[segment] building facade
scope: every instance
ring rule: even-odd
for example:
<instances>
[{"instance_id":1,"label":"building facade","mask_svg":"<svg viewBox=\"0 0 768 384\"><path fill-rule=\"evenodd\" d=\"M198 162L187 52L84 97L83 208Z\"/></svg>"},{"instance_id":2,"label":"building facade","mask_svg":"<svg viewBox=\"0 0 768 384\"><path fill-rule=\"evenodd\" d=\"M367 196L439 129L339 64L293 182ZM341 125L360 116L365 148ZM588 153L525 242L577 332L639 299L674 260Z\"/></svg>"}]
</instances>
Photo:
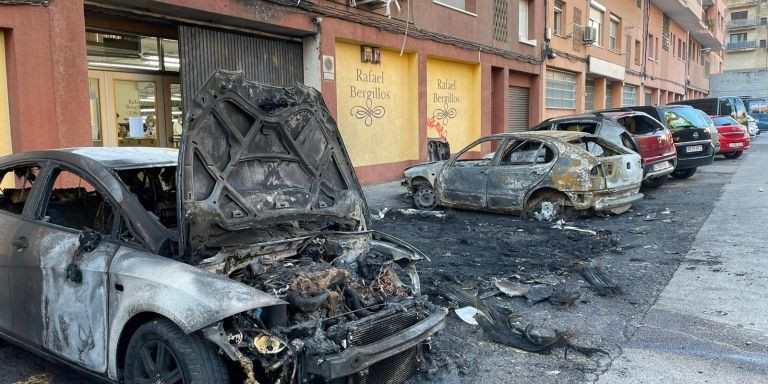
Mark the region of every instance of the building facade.
<instances>
[{"instance_id":1,"label":"building facade","mask_svg":"<svg viewBox=\"0 0 768 384\"><path fill-rule=\"evenodd\" d=\"M687 98L701 97L709 93L709 73L718 72L722 62L724 3L720 0L696 1L668 0L620 0L603 2L592 0L556 0L548 3L547 35L552 37L547 46L550 55L546 62L546 116L551 117L599 109L635 105L657 105Z\"/></svg>"},{"instance_id":2,"label":"building facade","mask_svg":"<svg viewBox=\"0 0 768 384\"><path fill-rule=\"evenodd\" d=\"M726 0L727 9L725 13L727 38L723 74L713 75L711 83L711 93L715 96L735 96L768 97L768 23L768 3L764 0Z\"/></svg>"},{"instance_id":3,"label":"building facade","mask_svg":"<svg viewBox=\"0 0 768 384\"><path fill-rule=\"evenodd\" d=\"M708 73L720 70L723 15L722 0L620 0L600 2L589 0L399 0L149 0L138 3L126 0L0 0L0 153L73 146L178 146L184 127L184 113L195 91L215 69L241 70L250 79L281 86L303 83L321 90L331 113L335 116L360 180L366 183L397 179L407 166L426 160L427 138L447 140L455 151L484 134L524 130L548 117L602 108L638 104L660 104L687 97L697 97L708 93Z\"/></svg>"}]
</instances>

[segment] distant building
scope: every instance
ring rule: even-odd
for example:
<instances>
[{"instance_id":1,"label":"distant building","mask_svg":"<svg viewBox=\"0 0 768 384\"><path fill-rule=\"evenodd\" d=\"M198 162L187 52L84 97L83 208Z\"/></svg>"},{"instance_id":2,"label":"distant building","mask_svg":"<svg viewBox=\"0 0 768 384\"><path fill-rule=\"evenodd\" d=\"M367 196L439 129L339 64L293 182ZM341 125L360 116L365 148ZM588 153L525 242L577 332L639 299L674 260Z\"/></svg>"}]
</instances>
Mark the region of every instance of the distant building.
<instances>
[{"instance_id":1,"label":"distant building","mask_svg":"<svg viewBox=\"0 0 768 384\"><path fill-rule=\"evenodd\" d=\"M768 97L768 42L768 0L726 0L727 8L726 14L727 36L725 60L723 73L713 76L711 80L712 95L717 96L733 95L737 96Z\"/></svg>"}]
</instances>

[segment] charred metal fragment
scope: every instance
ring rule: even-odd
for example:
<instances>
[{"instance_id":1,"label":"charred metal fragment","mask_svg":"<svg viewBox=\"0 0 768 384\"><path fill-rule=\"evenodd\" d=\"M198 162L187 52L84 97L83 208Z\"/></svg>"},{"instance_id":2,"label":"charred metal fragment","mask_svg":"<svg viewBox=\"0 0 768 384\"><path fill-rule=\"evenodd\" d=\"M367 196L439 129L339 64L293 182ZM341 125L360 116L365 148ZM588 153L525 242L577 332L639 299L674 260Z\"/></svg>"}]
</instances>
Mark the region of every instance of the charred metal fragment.
<instances>
[{"instance_id":1,"label":"charred metal fragment","mask_svg":"<svg viewBox=\"0 0 768 384\"><path fill-rule=\"evenodd\" d=\"M597 259L594 259L586 264L580 263L575 266L576 270L580 272L585 279L600 296L604 296L623 293L622 287L610 277L602 265Z\"/></svg>"}]
</instances>

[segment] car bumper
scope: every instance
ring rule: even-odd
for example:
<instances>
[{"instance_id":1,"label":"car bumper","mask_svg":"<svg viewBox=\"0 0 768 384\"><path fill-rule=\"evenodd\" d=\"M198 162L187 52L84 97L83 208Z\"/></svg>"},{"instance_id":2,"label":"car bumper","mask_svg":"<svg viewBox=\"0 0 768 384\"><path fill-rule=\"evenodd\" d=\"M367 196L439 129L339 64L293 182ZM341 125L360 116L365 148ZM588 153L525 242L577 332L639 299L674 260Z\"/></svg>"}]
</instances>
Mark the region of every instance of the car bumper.
<instances>
[{"instance_id":1,"label":"car bumper","mask_svg":"<svg viewBox=\"0 0 768 384\"><path fill-rule=\"evenodd\" d=\"M585 210L592 209L596 211L606 211L632 204L643 199L644 195L638 192L641 185L637 184L628 188L617 190L610 189L592 192L584 192L567 193L575 210Z\"/></svg>"},{"instance_id":2,"label":"car bumper","mask_svg":"<svg viewBox=\"0 0 768 384\"><path fill-rule=\"evenodd\" d=\"M749 135L745 134L738 136L730 137L726 135L722 135L720 140L721 144L720 151L717 153L740 152L749 149L750 145L750 140Z\"/></svg>"},{"instance_id":3,"label":"car bumper","mask_svg":"<svg viewBox=\"0 0 768 384\"><path fill-rule=\"evenodd\" d=\"M672 157L663 161L649 162L644 168L644 180L650 179L671 174L674 170L677 164L677 157ZM668 164L664 168L659 170L655 170L657 164L664 164L664 163Z\"/></svg>"},{"instance_id":4,"label":"car bumper","mask_svg":"<svg viewBox=\"0 0 768 384\"><path fill-rule=\"evenodd\" d=\"M695 168L711 164L714 162L714 158L715 150L710 140L705 141L681 143L676 143L677 157L678 160L676 169L686 169ZM695 145L699 145L703 146L703 150L698 152L690 153L685 149Z\"/></svg>"},{"instance_id":5,"label":"car bumper","mask_svg":"<svg viewBox=\"0 0 768 384\"><path fill-rule=\"evenodd\" d=\"M429 337L444 327L447 310L441 308L416 324L405 329L397 334L367 345L359 346L351 346L334 355L327 355L316 359L308 358L305 367L308 373L320 376L327 380L331 380L346 377L365 370L374 364L388 358L417 347Z\"/></svg>"}]
</instances>

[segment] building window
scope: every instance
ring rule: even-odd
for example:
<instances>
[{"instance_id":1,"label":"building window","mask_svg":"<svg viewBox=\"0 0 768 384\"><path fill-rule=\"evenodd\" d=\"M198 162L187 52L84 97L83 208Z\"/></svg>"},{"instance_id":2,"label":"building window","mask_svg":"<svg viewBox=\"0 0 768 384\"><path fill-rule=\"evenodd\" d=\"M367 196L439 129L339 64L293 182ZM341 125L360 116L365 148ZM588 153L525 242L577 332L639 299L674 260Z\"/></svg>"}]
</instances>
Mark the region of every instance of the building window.
<instances>
[{"instance_id":1,"label":"building window","mask_svg":"<svg viewBox=\"0 0 768 384\"><path fill-rule=\"evenodd\" d=\"M178 41L153 37L122 33L93 30L86 30L86 36L87 58L89 67L94 68L122 69L133 70L160 71L178 72L180 65L178 53Z\"/></svg>"},{"instance_id":2,"label":"building window","mask_svg":"<svg viewBox=\"0 0 768 384\"><path fill-rule=\"evenodd\" d=\"M608 108L612 108L613 106L613 83L607 83L606 85L605 98L605 107Z\"/></svg>"},{"instance_id":3,"label":"building window","mask_svg":"<svg viewBox=\"0 0 768 384\"><path fill-rule=\"evenodd\" d=\"M476 0L433 0L433 2L439 4L447 6L458 10L465 11L473 14L476 10Z\"/></svg>"},{"instance_id":4,"label":"building window","mask_svg":"<svg viewBox=\"0 0 768 384\"><path fill-rule=\"evenodd\" d=\"M585 111L591 111L595 109L594 105L595 97L594 99L595 93L594 95L595 82L592 78L585 81Z\"/></svg>"},{"instance_id":5,"label":"building window","mask_svg":"<svg viewBox=\"0 0 768 384\"><path fill-rule=\"evenodd\" d=\"M530 30L534 23L531 19L533 13L529 11L530 9L530 4L531 0L519 0L519 10L518 14L519 22L519 41L524 42L531 43L535 43L536 40L530 39L531 35Z\"/></svg>"},{"instance_id":6,"label":"building window","mask_svg":"<svg viewBox=\"0 0 768 384\"><path fill-rule=\"evenodd\" d=\"M494 8L493 31L494 40L501 42L507 42L507 37L508 33L507 29L508 11L508 0L495 0L494 4Z\"/></svg>"},{"instance_id":7,"label":"building window","mask_svg":"<svg viewBox=\"0 0 768 384\"><path fill-rule=\"evenodd\" d=\"M576 75L568 72L553 70L547 70L546 95L546 108L571 109L576 109Z\"/></svg>"},{"instance_id":8,"label":"building window","mask_svg":"<svg viewBox=\"0 0 768 384\"><path fill-rule=\"evenodd\" d=\"M682 42L682 48L679 56L681 60L685 60L685 56L687 53L687 43L683 41Z\"/></svg>"},{"instance_id":9,"label":"building window","mask_svg":"<svg viewBox=\"0 0 768 384\"><path fill-rule=\"evenodd\" d=\"M637 66L641 64L641 43L640 41L636 39L635 41L635 45L634 50L635 50L634 55L634 62Z\"/></svg>"},{"instance_id":10,"label":"building window","mask_svg":"<svg viewBox=\"0 0 768 384\"><path fill-rule=\"evenodd\" d=\"M760 25L768 25L768 18L766 17L761 17L760 20Z\"/></svg>"},{"instance_id":11,"label":"building window","mask_svg":"<svg viewBox=\"0 0 768 384\"><path fill-rule=\"evenodd\" d=\"M622 105L623 107L636 106L637 104L637 86L625 85L623 88L623 92L622 96L623 100Z\"/></svg>"},{"instance_id":12,"label":"building window","mask_svg":"<svg viewBox=\"0 0 768 384\"><path fill-rule=\"evenodd\" d=\"M731 20L743 20L748 18L748 11L736 11L731 13Z\"/></svg>"},{"instance_id":13,"label":"building window","mask_svg":"<svg viewBox=\"0 0 768 384\"><path fill-rule=\"evenodd\" d=\"M603 15L603 11L594 7L590 7L589 14L589 19L588 26L595 29L596 33L595 44L599 46L602 45L602 33Z\"/></svg>"},{"instance_id":14,"label":"building window","mask_svg":"<svg viewBox=\"0 0 768 384\"><path fill-rule=\"evenodd\" d=\"M565 7L564 3L561 1L555 1L554 8L554 15L553 20L554 24L553 27L553 31L555 35L562 36L563 28L564 11Z\"/></svg>"},{"instance_id":15,"label":"building window","mask_svg":"<svg viewBox=\"0 0 768 384\"><path fill-rule=\"evenodd\" d=\"M665 13L663 16L663 26L662 45L662 49L665 51L669 51L671 42L670 35L670 19Z\"/></svg>"},{"instance_id":16,"label":"building window","mask_svg":"<svg viewBox=\"0 0 768 384\"><path fill-rule=\"evenodd\" d=\"M655 51L655 44L656 44L654 36L651 34L649 34L648 37L649 44L649 48L648 57L653 60L656 56Z\"/></svg>"},{"instance_id":17,"label":"building window","mask_svg":"<svg viewBox=\"0 0 768 384\"><path fill-rule=\"evenodd\" d=\"M736 34L731 34L730 37L730 43L736 43L743 42L747 41L747 33L740 33Z\"/></svg>"},{"instance_id":18,"label":"building window","mask_svg":"<svg viewBox=\"0 0 768 384\"><path fill-rule=\"evenodd\" d=\"M759 42L759 47L762 48L766 48L767 44L766 46L766 41L765 39L761 39Z\"/></svg>"},{"instance_id":19,"label":"building window","mask_svg":"<svg viewBox=\"0 0 768 384\"><path fill-rule=\"evenodd\" d=\"M613 15L610 16L609 39L609 49L613 51L618 51L620 44L618 40L618 36L620 35L620 19Z\"/></svg>"}]
</instances>

